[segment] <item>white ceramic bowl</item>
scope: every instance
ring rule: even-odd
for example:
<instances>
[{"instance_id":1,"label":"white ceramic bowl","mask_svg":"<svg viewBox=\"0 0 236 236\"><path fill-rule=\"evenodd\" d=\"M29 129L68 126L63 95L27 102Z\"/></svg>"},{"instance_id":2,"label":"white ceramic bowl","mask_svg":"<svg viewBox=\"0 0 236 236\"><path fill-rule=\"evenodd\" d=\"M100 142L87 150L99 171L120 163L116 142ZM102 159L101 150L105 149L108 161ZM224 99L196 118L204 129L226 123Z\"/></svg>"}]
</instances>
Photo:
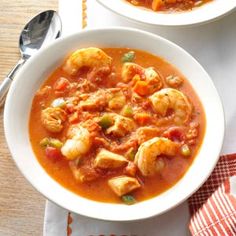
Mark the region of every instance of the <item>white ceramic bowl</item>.
<instances>
[{"instance_id":1,"label":"white ceramic bowl","mask_svg":"<svg viewBox=\"0 0 236 236\"><path fill-rule=\"evenodd\" d=\"M206 23L219 18L234 10L236 7L236 0L213 0L213 1L195 9L191 11L179 12L173 13L169 13L155 12L145 8L137 7L133 6L125 0L113 0L115 1L107 0L96 0L105 7L118 14L125 17L142 23L146 23L151 25L174 26L187 26Z\"/></svg>"},{"instance_id":2,"label":"white ceramic bowl","mask_svg":"<svg viewBox=\"0 0 236 236\"><path fill-rule=\"evenodd\" d=\"M208 177L217 162L223 139L224 131L224 120L223 111L220 99L216 90L209 76L193 57L176 45L162 38L152 34L138 30L123 28L113 28L111 29L85 30L81 32L59 40L39 52L27 62L13 82L7 97L4 115L4 123L6 139L13 158L20 170L33 186L47 198L59 205L71 211L87 216L100 219L116 221L128 221L142 219L160 214L174 207L182 202L195 192ZM28 124L32 100L37 90L43 82L55 68L61 64L66 55L71 51L87 46L110 47L127 47L141 49L152 53L162 57L175 66L188 78L201 100L205 110L206 116L206 129L204 141L199 153L194 162L185 175L175 186L157 197L129 206L121 204L111 204L92 201L81 197L64 188L50 177L41 166L37 160L32 150L29 138Z\"/></svg>"}]
</instances>

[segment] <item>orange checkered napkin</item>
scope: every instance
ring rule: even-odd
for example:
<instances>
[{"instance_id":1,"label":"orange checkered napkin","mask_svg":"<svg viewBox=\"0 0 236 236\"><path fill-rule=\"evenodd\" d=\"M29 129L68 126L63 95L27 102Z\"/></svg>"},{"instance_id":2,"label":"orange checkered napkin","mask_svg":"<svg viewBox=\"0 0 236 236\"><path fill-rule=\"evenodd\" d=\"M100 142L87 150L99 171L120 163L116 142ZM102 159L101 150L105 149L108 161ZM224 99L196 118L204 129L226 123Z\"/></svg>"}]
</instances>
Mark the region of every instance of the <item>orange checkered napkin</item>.
<instances>
[{"instance_id":1,"label":"orange checkered napkin","mask_svg":"<svg viewBox=\"0 0 236 236\"><path fill-rule=\"evenodd\" d=\"M188 200L190 212L192 216L190 221L189 228L193 236L236 236L236 153L231 155L226 155L221 157L216 167L211 175L203 186Z\"/></svg>"}]
</instances>

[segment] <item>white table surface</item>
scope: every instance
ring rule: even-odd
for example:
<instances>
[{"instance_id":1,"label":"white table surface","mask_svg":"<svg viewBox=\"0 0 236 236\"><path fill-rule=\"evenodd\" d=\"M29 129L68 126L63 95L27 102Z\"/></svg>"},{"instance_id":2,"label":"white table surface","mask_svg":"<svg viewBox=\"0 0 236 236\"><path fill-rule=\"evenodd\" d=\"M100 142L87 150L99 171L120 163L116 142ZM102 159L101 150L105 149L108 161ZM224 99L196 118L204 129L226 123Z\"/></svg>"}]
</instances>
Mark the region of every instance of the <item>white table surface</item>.
<instances>
[{"instance_id":1,"label":"white table surface","mask_svg":"<svg viewBox=\"0 0 236 236\"><path fill-rule=\"evenodd\" d=\"M152 32L164 37L174 42L183 48L195 57L210 75L221 97L225 112L226 126L226 130L224 142L221 154L227 154L236 152L236 63L236 11L218 21L199 26L195 26L190 28L174 28L150 27L129 21L107 10L101 6L94 0L88 0L88 8L87 12L88 18L88 28L119 26L133 27ZM158 217L152 221L153 225L157 230L155 236L185 236L190 235L188 228L189 217L187 201L176 208ZM59 11L61 15L64 28L64 35L81 30L81 2L78 0L70 0L70 7L67 0L60 0ZM50 209L55 210L55 206L49 203L48 208L49 213ZM87 220L92 224L96 224L95 220ZM217 126L215 128L217 133Z\"/></svg>"}]
</instances>

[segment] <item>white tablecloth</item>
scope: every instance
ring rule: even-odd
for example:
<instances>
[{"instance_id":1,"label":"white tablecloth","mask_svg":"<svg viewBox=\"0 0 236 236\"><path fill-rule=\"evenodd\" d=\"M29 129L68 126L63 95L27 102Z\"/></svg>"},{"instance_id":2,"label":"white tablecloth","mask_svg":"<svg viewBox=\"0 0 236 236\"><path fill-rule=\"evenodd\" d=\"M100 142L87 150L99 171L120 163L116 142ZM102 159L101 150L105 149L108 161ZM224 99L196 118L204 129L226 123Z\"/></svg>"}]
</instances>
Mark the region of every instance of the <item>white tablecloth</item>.
<instances>
[{"instance_id":1,"label":"white tablecloth","mask_svg":"<svg viewBox=\"0 0 236 236\"><path fill-rule=\"evenodd\" d=\"M195 57L210 75L219 93L222 100L225 112L226 124L226 130L224 142L222 150L222 154L227 154L236 152L236 62L236 12L233 13L215 22L204 25L187 28L174 28L152 27L131 22L106 10L94 0L88 0L88 8L87 12L88 18L88 28L120 26L133 27L152 32L164 37L174 42L183 48ZM150 236L156 235L161 236L184 236L189 235L187 226L189 218L187 203L185 202L176 208L161 216L155 218L150 222L157 231L150 231ZM64 35L72 33L81 30L81 1L77 0L60 0L59 11L61 15L63 24ZM66 216L66 211L49 202L47 204L45 222L45 236L60 236L65 234L63 230L67 221ZM73 215L74 218L80 220L79 228L96 227L94 228L107 227L106 223L86 218L79 216ZM78 236L85 236L83 230ZM77 228L74 222L73 227ZM148 228L149 223L145 224ZM217 113L215 115L217 120ZM217 126L215 128L217 133Z\"/></svg>"}]
</instances>

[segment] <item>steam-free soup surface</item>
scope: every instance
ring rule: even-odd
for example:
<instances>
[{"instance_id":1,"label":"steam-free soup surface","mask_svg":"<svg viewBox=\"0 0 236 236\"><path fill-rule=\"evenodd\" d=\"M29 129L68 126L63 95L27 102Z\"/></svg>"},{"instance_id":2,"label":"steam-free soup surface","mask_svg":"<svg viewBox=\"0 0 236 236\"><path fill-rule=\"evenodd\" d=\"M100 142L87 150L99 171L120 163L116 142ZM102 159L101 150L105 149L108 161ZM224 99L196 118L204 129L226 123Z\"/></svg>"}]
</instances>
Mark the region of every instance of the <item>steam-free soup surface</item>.
<instances>
[{"instance_id":1,"label":"steam-free soup surface","mask_svg":"<svg viewBox=\"0 0 236 236\"><path fill-rule=\"evenodd\" d=\"M30 117L29 130L32 147L38 160L47 173L60 184L79 195L96 201L131 204L154 197L172 187L186 172L193 161L201 145L203 139L205 126L204 112L199 99L186 78L173 66L164 60L147 52L126 48L87 48L80 49L73 53L49 76L34 97Z\"/></svg>"}]
</instances>

